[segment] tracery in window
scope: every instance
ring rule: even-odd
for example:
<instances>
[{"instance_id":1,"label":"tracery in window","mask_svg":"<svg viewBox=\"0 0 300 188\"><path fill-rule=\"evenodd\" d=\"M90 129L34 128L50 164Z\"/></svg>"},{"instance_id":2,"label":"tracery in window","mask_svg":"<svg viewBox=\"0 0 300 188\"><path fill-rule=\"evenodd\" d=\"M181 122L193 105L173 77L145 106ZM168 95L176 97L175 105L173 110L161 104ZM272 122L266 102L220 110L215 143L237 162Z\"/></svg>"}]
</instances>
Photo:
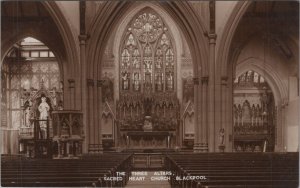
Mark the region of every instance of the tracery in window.
<instances>
[{"instance_id":1,"label":"tracery in window","mask_svg":"<svg viewBox=\"0 0 300 188\"><path fill-rule=\"evenodd\" d=\"M175 61L174 50L170 38L170 34L168 29L161 18L152 9L145 9L135 16L128 26L123 39L123 44L120 50L120 93L129 92L139 92L143 93L160 92L174 92L176 87L175 82Z\"/></svg>"},{"instance_id":2,"label":"tracery in window","mask_svg":"<svg viewBox=\"0 0 300 188\"><path fill-rule=\"evenodd\" d=\"M267 83L265 81L264 77L260 75L256 72L250 70L242 74L242 75L235 79L234 84L235 87L258 87L260 88L267 87Z\"/></svg>"},{"instance_id":3,"label":"tracery in window","mask_svg":"<svg viewBox=\"0 0 300 188\"><path fill-rule=\"evenodd\" d=\"M1 79L2 85L1 89L2 93L1 104L2 111L5 115L1 116L2 126L9 127L16 129L23 127L29 127L28 121L29 117L28 112L32 110L34 101L30 101L42 88L51 95L53 103L53 108L57 109L62 108L63 99L62 96L62 88L59 68L55 57L50 57L48 48L44 44L37 40L32 38L26 38L18 43L19 48L13 47L4 60L1 71ZM32 55L34 50L38 55ZM25 54L30 54L27 56L23 55ZM32 59L33 56L37 58Z\"/></svg>"}]
</instances>

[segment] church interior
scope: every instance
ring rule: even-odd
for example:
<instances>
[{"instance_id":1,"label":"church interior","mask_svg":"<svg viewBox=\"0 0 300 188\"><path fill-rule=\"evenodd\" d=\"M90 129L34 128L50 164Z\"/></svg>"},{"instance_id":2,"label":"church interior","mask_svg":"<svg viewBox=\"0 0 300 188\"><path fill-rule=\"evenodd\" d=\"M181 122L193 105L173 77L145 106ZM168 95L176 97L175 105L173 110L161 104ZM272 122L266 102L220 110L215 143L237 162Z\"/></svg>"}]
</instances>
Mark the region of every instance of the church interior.
<instances>
[{"instance_id":1,"label":"church interior","mask_svg":"<svg viewBox=\"0 0 300 188\"><path fill-rule=\"evenodd\" d=\"M172 1L1 1L1 127L1 186L8 187L148 187L196 187L200 188L243 187L298 187L299 181L299 1ZM156 172L164 172L160 177Z\"/></svg>"}]
</instances>

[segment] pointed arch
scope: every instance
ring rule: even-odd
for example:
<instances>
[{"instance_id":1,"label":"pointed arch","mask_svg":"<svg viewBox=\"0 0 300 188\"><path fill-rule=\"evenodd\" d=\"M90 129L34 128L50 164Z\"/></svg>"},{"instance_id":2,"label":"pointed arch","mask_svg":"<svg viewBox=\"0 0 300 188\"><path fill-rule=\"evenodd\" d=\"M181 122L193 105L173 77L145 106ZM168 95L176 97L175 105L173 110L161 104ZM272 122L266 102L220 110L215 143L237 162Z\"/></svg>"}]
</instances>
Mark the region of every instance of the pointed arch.
<instances>
[{"instance_id":1,"label":"pointed arch","mask_svg":"<svg viewBox=\"0 0 300 188\"><path fill-rule=\"evenodd\" d=\"M114 48L115 64L120 66L119 70L114 69L122 75L129 70L129 75L126 79L131 79L132 87L128 90L121 87L120 94L130 91L131 92L145 92L146 86L150 91L163 92L167 90L174 93L176 88L176 83L171 85L166 83L168 74L172 82L176 75L176 69L178 64L176 61L176 52L172 32L164 19L158 12L151 8L146 6L138 11L130 20L125 19L121 27L118 27L114 43ZM123 76L120 80L124 80Z\"/></svg>"},{"instance_id":2,"label":"pointed arch","mask_svg":"<svg viewBox=\"0 0 300 188\"><path fill-rule=\"evenodd\" d=\"M42 30L39 26L35 25L28 25L28 27L24 27L18 31L18 33L10 38L3 40L1 46L1 60L3 60L7 53L13 45L22 39L26 37L31 36L43 42L47 46L55 53L56 57L61 64L65 68L61 70L65 70L71 78L76 76L79 70L79 61L77 45L76 41L73 36L74 36L70 27L65 17L58 6L55 1L43 1L39 3L41 3L48 12L58 29L59 33L54 33L61 37L64 46L61 48L54 44L53 39L52 40L49 33L45 33L45 30ZM51 31L51 28L48 29Z\"/></svg>"},{"instance_id":3,"label":"pointed arch","mask_svg":"<svg viewBox=\"0 0 300 188\"><path fill-rule=\"evenodd\" d=\"M280 75L279 74L273 67L259 59L255 58L249 58L239 63L236 67L236 73L237 77L241 75L245 72L249 70L252 70L263 76L266 80L270 87L274 95L276 105L280 105L282 101L288 98L288 91L287 84L283 82Z\"/></svg>"},{"instance_id":4,"label":"pointed arch","mask_svg":"<svg viewBox=\"0 0 300 188\"><path fill-rule=\"evenodd\" d=\"M225 25L224 31L223 31L221 36L220 37L220 44L219 44L216 62L220 65L218 67L220 74L221 72L221 76L227 76L228 72L230 69L230 63L232 63L229 58L230 54L230 47L234 36L236 32L235 32L240 22L240 21L250 5L252 4L252 1L239 1L235 6L228 20Z\"/></svg>"},{"instance_id":5,"label":"pointed arch","mask_svg":"<svg viewBox=\"0 0 300 188\"><path fill-rule=\"evenodd\" d=\"M87 49L88 53L89 51L87 62L90 63L88 72L89 71L93 73L93 78L96 79L101 76L99 74L101 67L101 60L105 49L105 45L98 45L101 43L106 44L111 33L116 27L126 23L123 21L128 19L128 15L135 10L136 11L146 6L154 7L167 16L176 20L176 24L170 28L175 30L174 26L177 25L185 36L190 46L194 66L195 76L204 75L208 75L207 67L208 51L208 46L207 39L202 35L206 30L202 21L198 18L190 5L185 2L167 2L161 3L148 2L144 3L124 2L106 2L99 10L98 14L93 21L88 31L91 37Z\"/></svg>"}]
</instances>

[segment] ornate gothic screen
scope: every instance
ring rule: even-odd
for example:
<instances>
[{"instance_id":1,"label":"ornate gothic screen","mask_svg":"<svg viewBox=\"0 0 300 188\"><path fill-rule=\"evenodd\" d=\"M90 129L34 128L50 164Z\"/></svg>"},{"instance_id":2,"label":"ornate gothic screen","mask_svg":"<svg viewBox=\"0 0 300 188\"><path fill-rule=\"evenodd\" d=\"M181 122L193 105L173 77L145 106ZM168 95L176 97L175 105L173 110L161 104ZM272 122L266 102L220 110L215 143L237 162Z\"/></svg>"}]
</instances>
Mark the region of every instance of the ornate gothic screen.
<instances>
[{"instance_id":1,"label":"ornate gothic screen","mask_svg":"<svg viewBox=\"0 0 300 188\"><path fill-rule=\"evenodd\" d=\"M249 70L238 77L234 82L234 103L233 107L234 139L234 146L235 151L242 152L240 151L253 152L251 151L259 152L264 150L267 151L274 151L276 126L276 109L274 101L274 97L272 91L269 86L264 77L253 71Z\"/></svg>"},{"instance_id":2,"label":"ornate gothic screen","mask_svg":"<svg viewBox=\"0 0 300 188\"><path fill-rule=\"evenodd\" d=\"M121 94L130 92L141 93L164 92L175 92L176 85L175 82L175 65L176 61L169 31L167 27L160 16L150 9L144 9L134 17L128 26L123 39L123 44L120 50L120 90Z\"/></svg>"}]
</instances>

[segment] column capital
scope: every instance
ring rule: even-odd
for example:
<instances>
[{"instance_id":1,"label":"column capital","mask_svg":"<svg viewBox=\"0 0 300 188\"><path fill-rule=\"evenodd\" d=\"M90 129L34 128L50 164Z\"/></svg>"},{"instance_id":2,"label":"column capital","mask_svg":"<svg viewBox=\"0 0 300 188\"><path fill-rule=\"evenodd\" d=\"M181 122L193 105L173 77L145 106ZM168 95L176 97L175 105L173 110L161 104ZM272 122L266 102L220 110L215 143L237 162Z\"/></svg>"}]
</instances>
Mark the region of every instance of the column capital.
<instances>
[{"instance_id":1,"label":"column capital","mask_svg":"<svg viewBox=\"0 0 300 188\"><path fill-rule=\"evenodd\" d=\"M228 83L228 76L221 76L221 85L227 85Z\"/></svg>"},{"instance_id":2,"label":"column capital","mask_svg":"<svg viewBox=\"0 0 300 188\"><path fill-rule=\"evenodd\" d=\"M78 38L80 42L80 44L85 44L85 43L89 38L90 36L87 34L81 34L83 35L79 35Z\"/></svg>"},{"instance_id":3,"label":"column capital","mask_svg":"<svg viewBox=\"0 0 300 188\"><path fill-rule=\"evenodd\" d=\"M281 104L281 108L283 108L287 107L289 103L288 100L289 99L282 99Z\"/></svg>"},{"instance_id":4,"label":"column capital","mask_svg":"<svg viewBox=\"0 0 300 188\"><path fill-rule=\"evenodd\" d=\"M92 79L87 79L87 86L94 86L94 80Z\"/></svg>"},{"instance_id":5,"label":"column capital","mask_svg":"<svg viewBox=\"0 0 300 188\"><path fill-rule=\"evenodd\" d=\"M193 80L194 85L199 85L199 77L194 77Z\"/></svg>"},{"instance_id":6,"label":"column capital","mask_svg":"<svg viewBox=\"0 0 300 188\"><path fill-rule=\"evenodd\" d=\"M69 87L70 88L75 88L75 80L73 79L68 79Z\"/></svg>"},{"instance_id":7,"label":"column capital","mask_svg":"<svg viewBox=\"0 0 300 188\"><path fill-rule=\"evenodd\" d=\"M200 78L202 79L201 80L202 84L206 84L207 86L209 78L208 76L204 76Z\"/></svg>"},{"instance_id":8,"label":"column capital","mask_svg":"<svg viewBox=\"0 0 300 188\"><path fill-rule=\"evenodd\" d=\"M214 33L208 33L207 37L210 39L214 39L214 41L217 37L218 36Z\"/></svg>"}]
</instances>

